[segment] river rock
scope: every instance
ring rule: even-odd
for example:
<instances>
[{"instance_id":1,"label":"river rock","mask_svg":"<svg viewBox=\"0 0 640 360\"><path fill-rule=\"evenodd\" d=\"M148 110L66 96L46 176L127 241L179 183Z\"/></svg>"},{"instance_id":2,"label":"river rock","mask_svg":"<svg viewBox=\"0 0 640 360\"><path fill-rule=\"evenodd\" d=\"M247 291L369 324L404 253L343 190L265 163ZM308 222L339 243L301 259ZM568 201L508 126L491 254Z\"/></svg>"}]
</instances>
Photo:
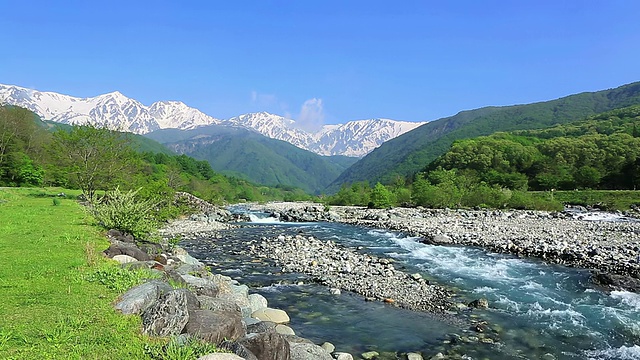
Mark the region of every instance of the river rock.
<instances>
[{"instance_id":1,"label":"river rock","mask_svg":"<svg viewBox=\"0 0 640 360\"><path fill-rule=\"evenodd\" d=\"M290 360L291 358L290 346L283 336L273 331L269 331L265 332L248 334L245 338L239 340L239 343L246 347L251 353L255 355L258 360Z\"/></svg>"},{"instance_id":2,"label":"river rock","mask_svg":"<svg viewBox=\"0 0 640 360\"><path fill-rule=\"evenodd\" d=\"M265 308L256 311L251 314L251 317L264 321L271 321L277 324L285 324L290 322L290 319L286 312L279 309Z\"/></svg>"},{"instance_id":3,"label":"river rock","mask_svg":"<svg viewBox=\"0 0 640 360\"><path fill-rule=\"evenodd\" d=\"M250 325L247 325L247 333L260 333L270 331L275 331L275 329L278 324L275 323L271 321L259 321L258 323Z\"/></svg>"},{"instance_id":4,"label":"river rock","mask_svg":"<svg viewBox=\"0 0 640 360\"><path fill-rule=\"evenodd\" d=\"M214 344L219 344L224 340L235 340L245 336L245 330L242 324L241 318L238 312L234 311L222 311L200 310L195 310L186 325L185 330L186 333Z\"/></svg>"},{"instance_id":5,"label":"river rock","mask_svg":"<svg viewBox=\"0 0 640 360\"><path fill-rule=\"evenodd\" d=\"M223 353L212 353L214 354L210 354L199 357L198 360L245 360L244 358L239 356L235 354Z\"/></svg>"},{"instance_id":6,"label":"river rock","mask_svg":"<svg viewBox=\"0 0 640 360\"><path fill-rule=\"evenodd\" d=\"M325 351L329 353L333 353L335 351L335 347L332 343L328 342L324 342L324 343L320 345Z\"/></svg>"},{"instance_id":7,"label":"river rock","mask_svg":"<svg viewBox=\"0 0 640 360\"><path fill-rule=\"evenodd\" d=\"M197 297L200 302L200 307L202 310L221 311L232 311L240 313L240 309L238 305L232 300L225 298L216 298L202 295Z\"/></svg>"},{"instance_id":8,"label":"river rock","mask_svg":"<svg viewBox=\"0 0 640 360\"><path fill-rule=\"evenodd\" d=\"M370 360L374 359L380 355L378 352L374 351L369 351L364 353L363 354L362 352L361 357L366 360Z\"/></svg>"},{"instance_id":9,"label":"river rock","mask_svg":"<svg viewBox=\"0 0 640 360\"><path fill-rule=\"evenodd\" d=\"M117 243L112 243L108 249L104 250L104 254L111 258L117 255L127 255L132 257L140 261L146 261L151 260L150 256L146 253L141 250L133 244Z\"/></svg>"},{"instance_id":10,"label":"river rock","mask_svg":"<svg viewBox=\"0 0 640 360\"><path fill-rule=\"evenodd\" d=\"M335 352L334 354L333 352L334 359L339 360L353 360L353 356L349 353L341 352Z\"/></svg>"},{"instance_id":11,"label":"river rock","mask_svg":"<svg viewBox=\"0 0 640 360\"><path fill-rule=\"evenodd\" d=\"M312 343L300 342L290 342L291 352L291 359L294 360L334 360L329 353L321 347L317 345Z\"/></svg>"},{"instance_id":12,"label":"river rock","mask_svg":"<svg viewBox=\"0 0 640 360\"><path fill-rule=\"evenodd\" d=\"M283 335L295 335L295 333L293 329L288 326L280 324L279 324L275 327L275 331L280 334Z\"/></svg>"},{"instance_id":13,"label":"river rock","mask_svg":"<svg viewBox=\"0 0 640 360\"><path fill-rule=\"evenodd\" d=\"M488 302L486 298L482 298L474 300L468 304L468 307L484 309L487 309L489 306Z\"/></svg>"},{"instance_id":14,"label":"river rock","mask_svg":"<svg viewBox=\"0 0 640 360\"><path fill-rule=\"evenodd\" d=\"M423 360L423 358L421 354L413 352L409 352L411 353L407 353L407 360Z\"/></svg>"},{"instance_id":15,"label":"river rock","mask_svg":"<svg viewBox=\"0 0 640 360\"><path fill-rule=\"evenodd\" d=\"M264 309L268 307L268 303L267 299L263 296L259 294L249 294L248 297L249 305L253 313L254 312L258 310Z\"/></svg>"},{"instance_id":16,"label":"river rock","mask_svg":"<svg viewBox=\"0 0 640 360\"><path fill-rule=\"evenodd\" d=\"M120 264L124 264L137 262L139 261L135 258L131 256L127 255L121 255L114 255L112 259L120 263Z\"/></svg>"},{"instance_id":17,"label":"river rock","mask_svg":"<svg viewBox=\"0 0 640 360\"><path fill-rule=\"evenodd\" d=\"M169 292L160 298L160 300L144 311L142 316L143 332L146 335L163 337L180 334L189 320L188 301L185 292L175 290Z\"/></svg>"},{"instance_id":18,"label":"river rock","mask_svg":"<svg viewBox=\"0 0 640 360\"><path fill-rule=\"evenodd\" d=\"M220 294L220 290L217 284L211 280L190 275L186 274L181 276L189 286L189 287L193 288L198 295L203 295L212 297L216 297Z\"/></svg>"},{"instance_id":19,"label":"river rock","mask_svg":"<svg viewBox=\"0 0 640 360\"><path fill-rule=\"evenodd\" d=\"M219 349L229 351L237 355L246 360L257 360L256 356L243 345L236 341L225 340L219 345Z\"/></svg>"},{"instance_id":20,"label":"river rock","mask_svg":"<svg viewBox=\"0 0 640 360\"><path fill-rule=\"evenodd\" d=\"M138 314L142 312L155 302L161 294L171 291L171 287L167 284L159 281L154 280L137 286L130 289L120 297L118 301L114 307L119 310L124 314Z\"/></svg>"}]
</instances>

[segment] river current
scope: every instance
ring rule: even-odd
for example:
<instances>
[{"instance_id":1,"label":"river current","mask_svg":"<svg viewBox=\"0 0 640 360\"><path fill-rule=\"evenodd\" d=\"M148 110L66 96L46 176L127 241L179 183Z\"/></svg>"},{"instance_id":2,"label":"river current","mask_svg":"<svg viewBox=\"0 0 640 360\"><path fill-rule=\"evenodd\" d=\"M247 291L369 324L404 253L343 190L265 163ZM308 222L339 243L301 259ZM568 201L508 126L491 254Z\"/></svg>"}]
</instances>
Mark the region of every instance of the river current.
<instances>
[{"instance_id":1,"label":"river current","mask_svg":"<svg viewBox=\"0 0 640 360\"><path fill-rule=\"evenodd\" d=\"M265 296L272 307L281 308L289 313L292 327L297 334L317 342L330 341L340 351L356 354L371 350L382 352L420 352L427 359L440 352L446 355L463 355L469 359L640 359L640 295L623 291L604 292L589 284L589 271L548 264L541 261L491 253L479 248L425 245L400 233L334 223L282 223L259 213L252 213L252 222L240 228L222 232L222 239L202 239L186 241L180 244L196 257L211 266L213 271L222 273L250 286L252 290ZM360 296L346 292L332 296L327 288L312 283L303 274L282 274L278 268L252 258L244 251L246 242L268 236L300 233L355 248L360 251L394 259L396 267L411 273L418 272L428 279L453 290L457 295L455 302L464 303L483 297L489 300L490 309L463 310L463 316L487 321L485 332L498 339L497 343L485 343L475 330L446 322L432 315L408 311L378 302L367 302Z\"/></svg>"}]
</instances>

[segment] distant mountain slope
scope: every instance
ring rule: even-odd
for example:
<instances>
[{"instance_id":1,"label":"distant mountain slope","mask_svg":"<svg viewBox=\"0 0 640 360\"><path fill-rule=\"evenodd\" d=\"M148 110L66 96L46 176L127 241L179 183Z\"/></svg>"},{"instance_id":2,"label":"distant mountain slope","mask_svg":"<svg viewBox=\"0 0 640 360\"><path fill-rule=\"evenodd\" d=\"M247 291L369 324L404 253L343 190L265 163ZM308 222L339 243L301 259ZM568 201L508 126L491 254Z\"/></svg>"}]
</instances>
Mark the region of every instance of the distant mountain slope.
<instances>
[{"instance_id":1,"label":"distant mountain slope","mask_svg":"<svg viewBox=\"0 0 640 360\"><path fill-rule=\"evenodd\" d=\"M610 110L640 103L640 81L613 89L576 94L555 100L530 104L500 107L489 107L461 112L454 116L433 121L386 142L356 163L340 175L326 191L336 191L343 184L366 180L372 183L377 181L388 182L397 176L407 176L419 171L438 156L446 152L454 140L492 134L497 131L504 131L541 128L573 121Z\"/></svg>"},{"instance_id":2,"label":"distant mountain slope","mask_svg":"<svg viewBox=\"0 0 640 360\"><path fill-rule=\"evenodd\" d=\"M177 153L183 153L195 158L208 161L214 170L228 174L239 176L254 182L273 186L278 185L293 186L301 188L310 193L318 193L336 178L348 163L344 158L324 157L297 147L289 143L269 138L251 130L214 125L185 131L181 131L172 129L160 130L147 134L149 138L157 140Z\"/></svg>"},{"instance_id":3,"label":"distant mountain slope","mask_svg":"<svg viewBox=\"0 0 640 360\"><path fill-rule=\"evenodd\" d=\"M315 132L304 131L298 127L295 121L276 115L263 112L245 114L223 121L212 117L179 101L158 101L147 107L136 100L129 98L117 91L111 93L89 98L79 98L52 92L42 92L17 86L0 84L0 104L14 105L29 109L39 115L44 119L67 124L83 124L88 123L106 125L113 129L141 134L167 128L188 129L214 124L218 124L253 129L268 137L286 141L299 147L323 155L343 155L355 157L363 156L387 140L406 132L422 124L384 119L359 120L337 125L328 125Z\"/></svg>"}]
</instances>

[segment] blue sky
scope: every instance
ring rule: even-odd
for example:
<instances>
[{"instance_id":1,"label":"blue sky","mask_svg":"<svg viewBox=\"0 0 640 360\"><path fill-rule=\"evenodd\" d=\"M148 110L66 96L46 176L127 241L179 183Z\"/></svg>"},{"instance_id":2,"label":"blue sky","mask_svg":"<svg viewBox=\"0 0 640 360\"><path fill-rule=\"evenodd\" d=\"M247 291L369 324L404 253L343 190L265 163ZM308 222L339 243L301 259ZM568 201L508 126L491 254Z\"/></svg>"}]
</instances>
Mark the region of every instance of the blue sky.
<instances>
[{"instance_id":1,"label":"blue sky","mask_svg":"<svg viewBox=\"0 0 640 360\"><path fill-rule=\"evenodd\" d=\"M640 80L640 1L490 1L299 1L0 1L0 82L83 97L87 97L117 90L148 105L157 100L179 100L221 119L244 113L263 110L309 122L333 123L378 117L412 121L434 120L465 110L491 105L507 105L547 100L579 92L601 90Z\"/></svg>"}]
</instances>

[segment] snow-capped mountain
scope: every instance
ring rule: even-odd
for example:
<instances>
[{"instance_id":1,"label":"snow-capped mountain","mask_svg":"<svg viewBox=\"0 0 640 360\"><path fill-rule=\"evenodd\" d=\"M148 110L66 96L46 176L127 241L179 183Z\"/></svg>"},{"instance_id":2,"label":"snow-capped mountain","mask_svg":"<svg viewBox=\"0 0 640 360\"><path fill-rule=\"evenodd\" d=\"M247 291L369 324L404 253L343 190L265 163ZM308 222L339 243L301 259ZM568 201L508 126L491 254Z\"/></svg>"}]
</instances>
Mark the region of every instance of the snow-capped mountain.
<instances>
[{"instance_id":1,"label":"snow-capped mountain","mask_svg":"<svg viewBox=\"0 0 640 360\"><path fill-rule=\"evenodd\" d=\"M89 123L103 125L113 129L141 134L164 128L190 129L202 125L218 124L220 121L177 101L168 101L155 103L148 107L133 99L127 97L118 91L89 98L79 98L51 92L42 92L15 86L0 84L0 103L8 104L26 108L34 112L44 119L67 124L85 124Z\"/></svg>"},{"instance_id":2,"label":"snow-capped mountain","mask_svg":"<svg viewBox=\"0 0 640 360\"><path fill-rule=\"evenodd\" d=\"M294 120L265 112L251 113L242 115L223 121L210 116L179 101L159 101L147 106L117 91L89 98L79 98L52 92L42 92L17 86L0 84L0 103L24 107L34 112L44 119L69 124L96 124L122 131L144 134L160 129L173 128L185 130L208 125L223 125L252 129L268 137L288 142L294 145L321 155L342 155L354 157L364 156L384 142L416 128L425 123L407 122L386 119L375 119L351 121L345 124L326 125L316 132L309 132L299 128Z\"/></svg>"},{"instance_id":3,"label":"snow-capped mountain","mask_svg":"<svg viewBox=\"0 0 640 360\"><path fill-rule=\"evenodd\" d=\"M276 139L286 141L301 148L323 155L341 155L353 157L362 157L386 141L425 124L424 122L409 122L386 119L375 119L351 121L345 124L325 125L317 132L307 132L296 127L295 121L284 117L264 112L246 114L227 120L234 125L252 129L266 136Z\"/></svg>"}]
</instances>

